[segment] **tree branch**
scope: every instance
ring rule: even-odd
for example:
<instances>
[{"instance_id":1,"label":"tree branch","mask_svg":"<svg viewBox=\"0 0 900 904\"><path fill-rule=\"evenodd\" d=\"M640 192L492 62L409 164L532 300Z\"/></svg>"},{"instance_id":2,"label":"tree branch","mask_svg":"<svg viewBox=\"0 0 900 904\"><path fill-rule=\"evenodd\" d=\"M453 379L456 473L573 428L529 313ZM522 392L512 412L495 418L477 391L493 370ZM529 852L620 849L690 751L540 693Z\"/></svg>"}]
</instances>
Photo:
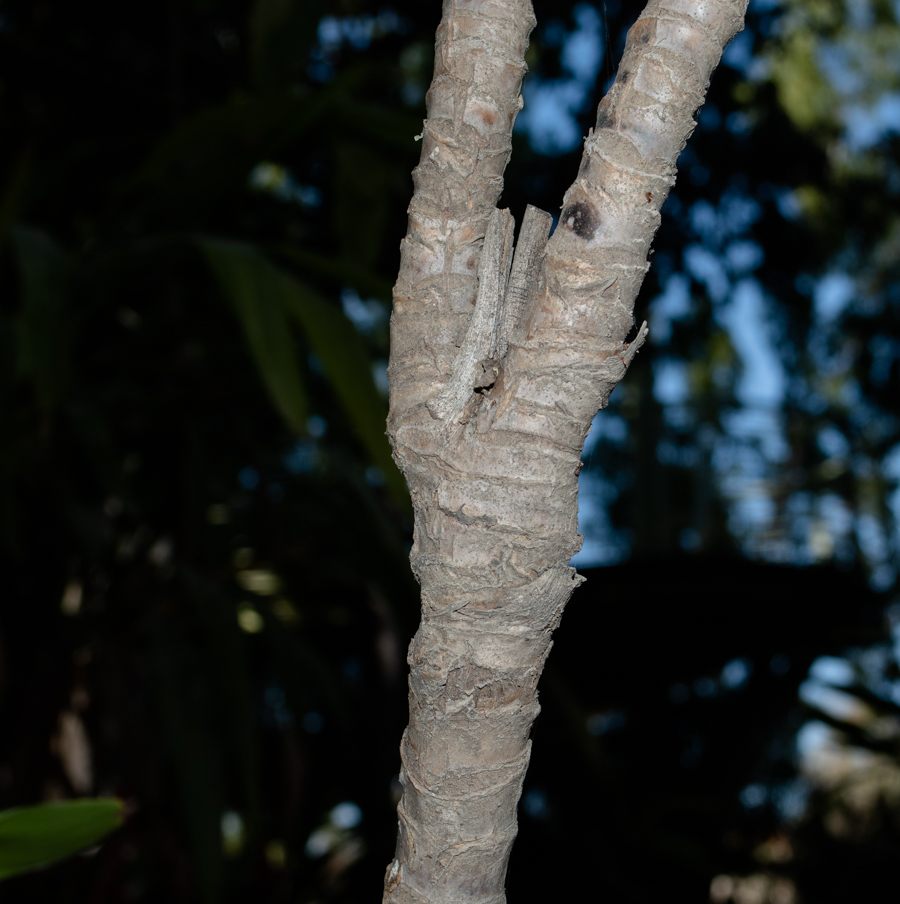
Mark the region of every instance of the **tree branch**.
<instances>
[{"instance_id":1,"label":"tree branch","mask_svg":"<svg viewBox=\"0 0 900 904\"><path fill-rule=\"evenodd\" d=\"M390 439L414 500L415 524L411 563L422 588L422 622L409 650L410 724L403 737L398 847L385 879L385 903L502 904L509 851L516 832L516 808L530 751L529 731L538 711L536 687L563 607L580 580L567 563L582 545L577 526L577 477L585 435L646 336L646 323L631 343L624 343L662 204L675 179L675 161L695 125L693 118L724 47L741 26L746 0L652 0L630 33L616 82L600 106L577 179L566 195L560 224L548 244L549 215L529 208L509 274L510 215L494 210L508 154L532 12L528 0L445 0L426 126L392 317Z\"/></svg>"},{"instance_id":2,"label":"tree branch","mask_svg":"<svg viewBox=\"0 0 900 904\"><path fill-rule=\"evenodd\" d=\"M450 377L458 349L463 343L475 302L482 241L503 186L503 174L510 155L512 126L522 104L520 89L525 70L524 56L535 20L529 0L443 0L443 17L437 31L434 75L428 95L421 159L413 174L415 190L409 210L409 228L401 246L400 274L394 290L390 372L392 424L398 422L440 391Z\"/></svg>"},{"instance_id":3,"label":"tree branch","mask_svg":"<svg viewBox=\"0 0 900 904\"><path fill-rule=\"evenodd\" d=\"M571 441L607 402L610 392L624 374L623 344L633 326L634 303L647 270L650 245L660 222L660 209L675 181L677 159L696 125L693 116L702 105L711 75L727 43L742 27L747 0L651 0L630 31L615 82L599 106L596 125L587 138L578 177L565 195L559 226L550 241L542 271L540 296L532 310L527 337L509 362L508 384L515 383L522 405L539 396L544 405L564 404L573 414ZM522 375L539 371L544 375L536 386ZM516 404L507 405L507 418L515 418ZM578 374L571 374L570 362L579 361ZM630 345L631 353L642 340L639 335Z\"/></svg>"}]
</instances>

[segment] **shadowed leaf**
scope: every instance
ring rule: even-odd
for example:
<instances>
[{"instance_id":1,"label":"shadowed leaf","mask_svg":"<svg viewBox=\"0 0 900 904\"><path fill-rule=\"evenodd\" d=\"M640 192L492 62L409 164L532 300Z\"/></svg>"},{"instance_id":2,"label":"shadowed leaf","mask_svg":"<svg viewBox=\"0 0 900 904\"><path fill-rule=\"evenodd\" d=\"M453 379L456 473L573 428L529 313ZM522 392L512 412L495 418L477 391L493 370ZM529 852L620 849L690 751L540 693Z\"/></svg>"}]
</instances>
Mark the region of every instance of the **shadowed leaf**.
<instances>
[{"instance_id":1,"label":"shadowed leaf","mask_svg":"<svg viewBox=\"0 0 900 904\"><path fill-rule=\"evenodd\" d=\"M21 305L17 322L18 358L19 372L33 381L39 399L44 408L52 405L58 398L63 382L64 358L64 310L70 272L69 262L65 253L50 236L40 230L16 226L11 231L12 244L15 251L21 279Z\"/></svg>"},{"instance_id":2,"label":"shadowed leaf","mask_svg":"<svg viewBox=\"0 0 900 904\"><path fill-rule=\"evenodd\" d=\"M308 407L294 341L290 331L285 307L281 302L286 290L285 283L289 278L275 268L248 246L224 241L202 240L200 245L220 285L233 304L264 383L274 404L290 428L298 433L305 433Z\"/></svg>"},{"instance_id":3,"label":"shadowed leaf","mask_svg":"<svg viewBox=\"0 0 900 904\"><path fill-rule=\"evenodd\" d=\"M270 262L249 246L203 239L201 245L223 287L234 302L243 322L260 371L273 398L288 424L300 433L305 431L305 417L298 421L298 408L293 407L298 391L289 389L289 372L294 369L299 387L299 370L293 360L289 364L286 348L291 347L286 322L288 316L296 320L306 337L310 348L318 358L355 431L375 463L382 471L394 497L404 505L409 498L402 477L393 462L385 432L386 407L373 380L371 363L362 339L342 311L330 305L313 290Z\"/></svg>"},{"instance_id":4,"label":"shadowed leaf","mask_svg":"<svg viewBox=\"0 0 900 904\"><path fill-rule=\"evenodd\" d=\"M256 0L250 15L250 27L251 37L250 58L253 75L257 83L263 86L275 84L292 76L306 63L308 52L317 35L321 3L308 0Z\"/></svg>"},{"instance_id":5,"label":"shadowed leaf","mask_svg":"<svg viewBox=\"0 0 900 904\"><path fill-rule=\"evenodd\" d=\"M387 485L398 502L408 505L408 492L404 481L392 458L385 431L386 406L375 385L370 361L363 340L341 310L327 304L313 289L290 278L285 286L283 301L288 312L295 317L306 335L311 348L320 360L327 376L360 439L376 465L384 472Z\"/></svg>"}]
</instances>

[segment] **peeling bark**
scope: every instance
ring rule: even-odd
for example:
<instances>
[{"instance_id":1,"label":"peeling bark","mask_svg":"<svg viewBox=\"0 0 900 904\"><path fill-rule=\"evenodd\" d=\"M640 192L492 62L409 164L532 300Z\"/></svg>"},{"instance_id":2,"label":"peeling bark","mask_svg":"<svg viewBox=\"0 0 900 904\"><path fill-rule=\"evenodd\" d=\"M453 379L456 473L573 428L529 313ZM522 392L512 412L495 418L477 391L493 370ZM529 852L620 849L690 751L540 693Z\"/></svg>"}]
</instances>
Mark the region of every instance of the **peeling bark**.
<instances>
[{"instance_id":1,"label":"peeling bark","mask_svg":"<svg viewBox=\"0 0 900 904\"><path fill-rule=\"evenodd\" d=\"M652 0L631 30L615 83L599 106L596 127L588 134L579 174L564 199L559 225L548 242L550 215L529 207L513 260L511 214L496 209L521 96L524 56L534 20L530 0L445 0L437 34L434 78L427 99L428 114L394 298L391 333L389 437L412 494L416 524L410 562L422 589L422 622L409 650L410 724L403 736L398 848L386 874L384 901L501 904L509 853L516 833L516 808L529 757L531 725L539 710L536 688L561 612L580 579L567 563L583 543L577 528L577 478L583 444L595 413L605 405L647 335L646 324L625 344L663 202L675 181L676 161L695 125L694 117L725 46L741 28L747 0Z\"/></svg>"}]
</instances>

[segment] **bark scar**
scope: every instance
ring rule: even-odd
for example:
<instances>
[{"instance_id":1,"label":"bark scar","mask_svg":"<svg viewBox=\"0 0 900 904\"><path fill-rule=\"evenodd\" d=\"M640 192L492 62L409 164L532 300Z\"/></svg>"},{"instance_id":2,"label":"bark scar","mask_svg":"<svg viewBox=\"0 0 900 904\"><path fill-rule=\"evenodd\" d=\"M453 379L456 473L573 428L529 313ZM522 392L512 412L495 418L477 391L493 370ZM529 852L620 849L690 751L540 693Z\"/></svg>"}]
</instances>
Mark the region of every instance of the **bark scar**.
<instances>
[{"instance_id":1,"label":"bark scar","mask_svg":"<svg viewBox=\"0 0 900 904\"><path fill-rule=\"evenodd\" d=\"M511 342L518 341L528 318L546 248L552 221L551 214L529 205L524 216L518 243L513 254L514 220L508 210L494 210L490 218L479 264L479 284L475 310L470 320L465 338L454 361L450 378L443 388L425 403L433 418L445 421L449 427L458 427L471 419L482 398L496 383Z\"/></svg>"},{"instance_id":2,"label":"bark scar","mask_svg":"<svg viewBox=\"0 0 900 904\"><path fill-rule=\"evenodd\" d=\"M512 259L514 220L509 211L495 208L490 215L479 265L479 282L474 313L470 320L465 338L454 361L450 378L443 388L425 403L432 417L452 425L466 408L474 391L493 383L493 379L483 382L486 375L483 362L494 359L501 344L500 333L504 320L504 304Z\"/></svg>"}]
</instances>

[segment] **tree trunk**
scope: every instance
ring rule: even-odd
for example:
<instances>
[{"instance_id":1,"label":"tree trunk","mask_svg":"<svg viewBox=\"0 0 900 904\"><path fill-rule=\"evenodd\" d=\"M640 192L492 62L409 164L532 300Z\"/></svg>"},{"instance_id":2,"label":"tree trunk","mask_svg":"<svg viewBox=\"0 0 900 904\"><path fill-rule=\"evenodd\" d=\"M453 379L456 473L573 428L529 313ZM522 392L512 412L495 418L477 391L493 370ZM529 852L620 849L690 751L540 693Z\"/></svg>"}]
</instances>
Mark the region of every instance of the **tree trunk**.
<instances>
[{"instance_id":1,"label":"tree trunk","mask_svg":"<svg viewBox=\"0 0 900 904\"><path fill-rule=\"evenodd\" d=\"M596 127L588 135L578 177L565 196L559 225L548 242L550 215L529 207L525 215L513 261L513 224L510 212L497 210L525 68L524 57L534 20L530 0L444 0L423 140L394 300L391 335L389 432L397 462L406 476L416 513L411 565L421 585L422 622L409 650L410 723L403 737L398 848L386 874L384 902L503 902L507 860L517 829L516 808L529 758L531 725L539 710L536 687L564 606L580 580L568 563L583 543L577 528L577 477L584 437L646 336L646 324L625 344L660 210L675 179L675 163L695 125L693 119L725 46L742 26L746 0L652 0L631 30L615 83L599 106Z\"/></svg>"}]
</instances>

